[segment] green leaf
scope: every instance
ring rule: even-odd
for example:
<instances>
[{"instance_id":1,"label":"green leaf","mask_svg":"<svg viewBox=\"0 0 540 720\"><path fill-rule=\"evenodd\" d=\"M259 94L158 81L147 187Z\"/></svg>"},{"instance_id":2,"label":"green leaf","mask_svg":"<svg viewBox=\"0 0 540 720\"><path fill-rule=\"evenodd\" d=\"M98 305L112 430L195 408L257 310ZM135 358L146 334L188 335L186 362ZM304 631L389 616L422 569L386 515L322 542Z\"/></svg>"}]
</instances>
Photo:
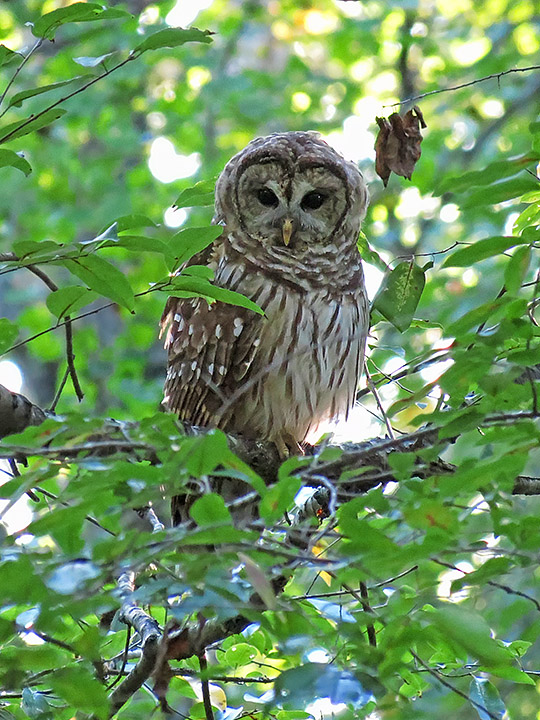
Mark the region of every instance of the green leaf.
<instances>
[{"instance_id":1,"label":"green leaf","mask_svg":"<svg viewBox=\"0 0 540 720\"><path fill-rule=\"evenodd\" d=\"M198 277L181 275L171 278L169 286L163 290L169 295L184 297L203 296L208 298L248 309L260 315L264 315L264 311L255 303L240 293L222 288L212 284L206 279Z\"/></svg>"},{"instance_id":2,"label":"green leaf","mask_svg":"<svg viewBox=\"0 0 540 720\"><path fill-rule=\"evenodd\" d=\"M444 636L454 641L471 656L487 666L508 665L513 659L512 655L508 649L501 646L496 640L491 637L491 630L485 619L478 614L469 611L461 606L450 605L439 609L436 613L430 613L429 621L437 626Z\"/></svg>"},{"instance_id":3,"label":"green leaf","mask_svg":"<svg viewBox=\"0 0 540 720\"><path fill-rule=\"evenodd\" d=\"M24 262L31 256L33 262L51 259L60 257L62 253L66 250L66 246L49 240L41 241L23 240L13 242L13 249L15 253L20 259L21 266L24 266Z\"/></svg>"},{"instance_id":4,"label":"green leaf","mask_svg":"<svg viewBox=\"0 0 540 720\"><path fill-rule=\"evenodd\" d=\"M89 713L94 713L99 720L105 720L108 716L109 705L105 688L94 676L92 672L80 665L70 667L58 668L48 678L48 683L56 693L66 701L69 705L78 710Z\"/></svg>"},{"instance_id":5,"label":"green leaf","mask_svg":"<svg viewBox=\"0 0 540 720\"><path fill-rule=\"evenodd\" d=\"M402 262L393 269L385 278L373 302L373 308L377 310L401 332L407 330L411 322L424 288L425 282L425 273L420 267L413 263L407 262Z\"/></svg>"},{"instance_id":6,"label":"green leaf","mask_svg":"<svg viewBox=\"0 0 540 720\"><path fill-rule=\"evenodd\" d=\"M211 430L200 437L195 439L190 445L189 454L185 461L186 470L194 477L198 477L209 474L230 457L230 451L228 447L226 436L220 430Z\"/></svg>"},{"instance_id":7,"label":"green leaf","mask_svg":"<svg viewBox=\"0 0 540 720\"><path fill-rule=\"evenodd\" d=\"M12 166L21 171L27 176L33 171L26 159L14 151L6 149L0 149L0 167Z\"/></svg>"},{"instance_id":8,"label":"green leaf","mask_svg":"<svg viewBox=\"0 0 540 720\"><path fill-rule=\"evenodd\" d=\"M193 504L190 510L190 515L200 527L220 525L224 523L231 523L231 516L229 510L226 508L224 499L219 495L215 493L208 493L197 499Z\"/></svg>"},{"instance_id":9,"label":"green leaf","mask_svg":"<svg viewBox=\"0 0 540 720\"><path fill-rule=\"evenodd\" d=\"M501 699L497 690L493 684L486 678L482 678L474 677L470 683L469 697L475 703L473 706L478 713L481 720L492 720L494 716L502 719L506 711L505 705Z\"/></svg>"},{"instance_id":10,"label":"green leaf","mask_svg":"<svg viewBox=\"0 0 540 720\"><path fill-rule=\"evenodd\" d=\"M363 260L385 273L389 272L389 267L379 254L374 249L370 247L369 243L364 233L360 231L357 243L358 250Z\"/></svg>"},{"instance_id":11,"label":"green leaf","mask_svg":"<svg viewBox=\"0 0 540 720\"><path fill-rule=\"evenodd\" d=\"M46 111L38 116L31 116L23 120L15 122L0 128L0 143L18 138L36 131L52 123L64 115L67 111L60 108L55 108Z\"/></svg>"},{"instance_id":12,"label":"green leaf","mask_svg":"<svg viewBox=\"0 0 540 720\"><path fill-rule=\"evenodd\" d=\"M515 296L520 289L530 264L532 252L530 246L521 246L514 251L505 269L505 287L508 293Z\"/></svg>"},{"instance_id":13,"label":"green leaf","mask_svg":"<svg viewBox=\"0 0 540 720\"><path fill-rule=\"evenodd\" d=\"M10 100L8 107L20 107L24 100L56 89L76 82L86 80L90 76L86 75L87 76L77 76L70 79L22 91L14 95Z\"/></svg>"},{"instance_id":14,"label":"green leaf","mask_svg":"<svg viewBox=\"0 0 540 720\"><path fill-rule=\"evenodd\" d=\"M117 232L121 232L135 228L144 227L157 227L156 223L147 216L142 214L132 214L119 217L115 221L117 228ZM102 232L106 231L105 227Z\"/></svg>"},{"instance_id":15,"label":"green leaf","mask_svg":"<svg viewBox=\"0 0 540 720\"><path fill-rule=\"evenodd\" d=\"M73 285L61 288L49 294L46 300L46 304L51 313L60 319L65 316L78 310L96 299L95 293L85 287Z\"/></svg>"},{"instance_id":16,"label":"green leaf","mask_svg":"<svg viewBox=\"0 0 540 720\"><path fill-rule=\"evenodd\" d=\"M50 534L54 539L66 555L71 556L77 555L82 551L84 544L82 529L86 514L84 510L79 507L73 506L68 508L57 508L52 512L47 513L36 520L30 525L34 534L38 537Z\"/></svg>"},{"instance_id":17,"label":"green leaf","mask_svg":"<svg viewBox=\"0 0 540 720\"><path fill-rule=\"evenodd\" d=\"M217 177L210 179L197 182L194 186L184 189L173 204L173 207L178 208L213 205L214 201L214 190Z\"/></svg>"},{"instance_id":18,"label":"green leaf","mask_svg":"<svg viewBox=\"0 0 540 720\"><path fill-rule=\"evenodd\" d=\"M504 666L491 667L487 670L490 674L515 683L534 685L536 684L533 678L520 668L515 666L506 665Z\"/></svg>"},{"instance_id":19,"label":"green leaf","mask_svg":"<svg viewBox=\"0 0 540 720\"><path fill-rule=\"evenodd\" d=\"M23 59L20 54L13 51L2 44L0 44L0 67L7 65L18 59L19 61Z\"/></svg>"},{"instance_id":20,"label":"green leaf","mask_svg":"<svg viewBox=\"0 0 540 720\"><path fill-rule=\"evenodd\" d=\"M496 236L482 239L467 247L461 248L451 255L447 257L441 267L468 267L473 264L480 261L500 254L517 245L523 244L527 242L524 238L513 236Z\"/></svg>"},{"instance_id":21,"label":"green leaf","mask_svg":"<svg viewBox=\"0 0 540 720\"><path fill-rule=\"evenodd\" d=\"M122 247L129 251L140 253L141 252L150 252L163 254L165 256L172 257L172 252L170 246L165 242L156 238L132 235L122 235L115 241L111 241L103 245L103 247Z\"/></svg>"},{"instance_id":22,"label":"green leaf","mask_svg":"<svg viewBox=\"0 0 540 720\"><path fill-rule=\"evenodd\" d=\"M224 656L224 662L233 667L239 667L247 664L257 656L259 651L250 644L239 642L241 643L236 643L225 651Z\"/></svg>"},{"instance_id":23,"label":"green leaf","mask_svg":"<svg viewBox=\"0 0 540 720\"><path fill-rule=\"evenodd\" d=\"M280 519L284 514L286 510L290 509L294 502L294 499L302 484L301 478L291 475L287 475L282 478L265 492L259 504L259 511L261 518L270 524Z\"/></svg>"},{"instance_id":24,"label":"green leaf","mask_svg":"<svg viewBox=\"0 0 540 720\"><path fill-rule=\"evenodd\" d=\"M488 580L494 578L499 578L511 569L511 561L505 557L489 558L478 570L468 573L464 576L457 579L452 582L452 592L459 590L463 587L469 585L476 585L483 584Z\"/></svg>"},{"instance_id":25,"label":"green leaf","mask_svg":"<svg viewBox=\"0 0 540 720\"><path fill-rule=\"evenodd\" d=\"M2 353L10 347L18 336L18 327L10 322L7 318L0 318L0 353Z\"/></svg>"},{"instance_id":26,"label":"green leaf","mask_svg":"<svg viewBox=\"0 0 540 720\"><path fill-rule=\"evenodd\" d=\"M131 16L125 11L118 8L105 8L101 5L96 3L88 3L78 2L52 11L41 16L33 25L32 32L35 37L52 40L58 28L66 23L94 21L108 19L113 19Z\"/></svg>"},{"instance_id":27,"label":"green leaf","mask_svg":"<svg viewBox=\"0 0 540 720\"><path fill-rule=\"evenodd\" d=\"M500 160L490 164L481 170L476 170L445 178L437 189L436 194L440 195L447 192L458 193L468 190L472 187L480 187L491 186L499 182L504 178L516 175L521 172L537 160L536 155L528 154ZM489 198L489 193L482 192Z\"/></svg>"},{"instance_id":28,"label":"green leaf","mask_svg":"<svg viewBox=\"0 0 540 720\"><path fill-rule=\"evenodd\" d=\"M211 32L207 30L203 31L193 27L188 29L176 28L169 28L158 31L149 36L140 44L134 50L135 53L142 53L149 50L153 50L165 47L172 48L180 46L188 42L212 43Z\"/></svg>"},{"instance_id":29,"label":"green leaf","mask_svg":"<svg viewBox=\"0 0 540 720\"><path fill-rule=\"evenodd\" d=\"M180 266L213 243L223 232L223 227L219 225L212 226L188 228L181 230L173 236L170 242L170 246L176 261L176 267Z\"/></svg>"},{"instance_id":30,"label":"green leaf","mask_svg":"<svg viewBox=\"0 0 540 720\"><path fill-rule=\"evenodd\" d=\"M537 181L530 177L523 175L519 176L491 184L488 191L483 187L468 193L460 203L460 208L475 208L503 202L514 198L518 198L525 193L537 188Z\"/></svg>"},{"instance_id":31,"label":"green leaf","mask_svg":"<svg viewBox=\"0 0 540 720\"><path fill-rule=\"evenodd\" d=\"M74 259L66 259L62 262L71 272L85 282L89 288L123 306L132 311L134 304L134 294L129 282L124 274L109 262L96 255L89 255Z\"/></svg>"},{"instance_id":32,"label":"green leaf","mask_svg":"<svg viewBox=\"0 0 540 720\"><path fill-rule=\"evenodd\" d=\"M516 220L513 229L516 234L520 233L527 227L531 227L540 224L540 202L534 202L522 212Z\"/></svg>"}]
</instances>

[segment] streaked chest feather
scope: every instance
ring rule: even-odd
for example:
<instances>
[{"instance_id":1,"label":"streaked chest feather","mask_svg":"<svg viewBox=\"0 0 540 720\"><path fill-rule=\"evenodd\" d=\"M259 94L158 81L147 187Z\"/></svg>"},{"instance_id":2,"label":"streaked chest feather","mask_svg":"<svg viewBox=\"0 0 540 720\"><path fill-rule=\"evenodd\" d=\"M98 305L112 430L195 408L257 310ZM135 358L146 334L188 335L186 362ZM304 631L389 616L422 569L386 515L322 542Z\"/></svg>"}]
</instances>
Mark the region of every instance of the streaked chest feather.
<instances>
[{"instance_id":1,"label":"streaked chest feather","mask_svg":"<svg viewBox=\"0 0 540 720\"><path fill-rule=\"evenodd\" d=\"M259 304L265 311L266 318L262 320L258 348L250 367L238 388L239 399L229 424L236 429L252 432L271 439L285 434L300 442L323 420L346 414L353 404L357 386L361 374L369 313L362 283L354 292L349 291L336 297L335 288L298 289L273 281L262 273L248 273L240 266L222 264L216 275L216 282L243 293Z\"/></svg>"}]
</instances>

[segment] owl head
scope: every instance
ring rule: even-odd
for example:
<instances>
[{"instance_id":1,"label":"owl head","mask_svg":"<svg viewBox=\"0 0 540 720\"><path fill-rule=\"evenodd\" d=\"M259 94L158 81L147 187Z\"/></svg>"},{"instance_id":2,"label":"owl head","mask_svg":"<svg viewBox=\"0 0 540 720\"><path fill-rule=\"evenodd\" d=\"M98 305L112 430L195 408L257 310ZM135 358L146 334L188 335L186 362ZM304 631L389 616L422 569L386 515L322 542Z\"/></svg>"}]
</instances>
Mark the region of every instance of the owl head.
<instances>
[{"instance_id":1,"label":"owl head","mask_svg":"<svg viewBox=\"0 0 540 720\"><path fill-rule=\"evenodd\" d=\"M292 251L317 247L321 249L339 236L355 244L358 231L369 202L367 189L362 176L356 165L347 161L314 132L287 132L256 139L230 160L219 177L216 187L216 222L225 224L230 231L242 233L270 248Z\"/></svg>"}]
</instances>

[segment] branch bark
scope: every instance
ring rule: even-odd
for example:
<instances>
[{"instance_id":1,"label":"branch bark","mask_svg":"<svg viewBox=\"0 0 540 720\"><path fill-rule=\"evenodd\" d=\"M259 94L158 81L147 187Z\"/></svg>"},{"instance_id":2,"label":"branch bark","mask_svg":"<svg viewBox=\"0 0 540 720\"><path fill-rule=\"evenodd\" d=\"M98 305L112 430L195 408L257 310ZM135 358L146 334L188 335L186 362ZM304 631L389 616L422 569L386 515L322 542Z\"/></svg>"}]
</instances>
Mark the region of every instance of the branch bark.
<instances>
[{"instance_id":1,"label":"branch bark","mask_svg":"<svg viewBox=\"0 0 540 720\"><path fill-rule=\"evenodd\" d=\"M296 472L309 487L336 483L335 500L343 502L380 484L399 481L389 463L389 455L396 452L419 453L422 449L438 447L440 452L457 438L439 439L439 430L433 427L427 427L397 438L376 438L359 443L345 443L339 446L343 451L338 459L325 462L318 459L315 446L306 448L306 455L313 455L313 461ZM83 443L62 447L47 446L35 448L4 444L0 446L0 458L18 457L24 459L39 456L76 460L83 452L86 457L92 454L102 456L123 453L132 457L143 456L159 464L159 451L150 444L127 439L121 431L122 424L111 421L100 434ZM229 445L232 451L255 471L269 485L276 481L282 460L272 442L255 441L228 433ZM46 418L46 413L23 396L12 392L0 385L0 438L21 431L29 425L37 425ZM453 474L456 467L440 458L433 462L422 462L419 458L413 470L415 477L424 478L433 475ZM513 413L502 413L485 418L482 424L486 426L539 418L533 410ZM513 494L526 495L540 495L540 477L518 476L514 483ZM186 433L192 435L207 432L206 428L185 426ZM345 480L339 480L345 471L349 477Z\"/></svg>"},{"instance_id":2,"label":"branch bark","mask_svg":"<svg viewBox=\"0 0 540 720\"><path fill-rule=\"evenodd\" d=\"M20 432L30 425L39 425L46 417L46 413L22 394L12 392L2 385L0 385L0 438Z\"/></svg>"}]
</instances>

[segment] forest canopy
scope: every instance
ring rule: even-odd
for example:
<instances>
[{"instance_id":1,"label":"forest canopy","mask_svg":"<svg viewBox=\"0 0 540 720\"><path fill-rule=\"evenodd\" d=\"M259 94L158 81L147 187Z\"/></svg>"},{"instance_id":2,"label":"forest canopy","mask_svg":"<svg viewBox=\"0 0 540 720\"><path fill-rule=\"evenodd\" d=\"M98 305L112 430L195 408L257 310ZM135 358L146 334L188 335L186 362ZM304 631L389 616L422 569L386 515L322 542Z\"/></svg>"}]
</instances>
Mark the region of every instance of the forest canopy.
<instances>
[{"instance_id":1,"label":"forest canopy","mask_svg":"<svg viewBox=\"0 0 540 720\"><path fill-rule=\"evenodd\" d=\"M98 2L15 0L0 5L0 435L0 716L4 720L170 716L188 718L371 718L538 718L540 606L538 556L540 549L540 311L540 82L538 13L532 0L277 1L185 0ZM157 325L169 295L237 304L257 313L251 301L215 286L206 271L176 272L222 232L212 223L215 180L228 160L257 136L293 130L314 130L361 170L372 198L358 242L372 308L366 370L353 411L312 453L283 460L273 449L216 431L194 431L160 409L167 359ZM170 528L169 499L195 481L205 491L192 507L190 522ZM375 142L380 128L409 134L407 163L389 142ZM249 490L234 503L219 496L215 478L241 480ZM239 527L235 514L241 503L255 503L258 519Z\"/></svg>"}]
</instances>

